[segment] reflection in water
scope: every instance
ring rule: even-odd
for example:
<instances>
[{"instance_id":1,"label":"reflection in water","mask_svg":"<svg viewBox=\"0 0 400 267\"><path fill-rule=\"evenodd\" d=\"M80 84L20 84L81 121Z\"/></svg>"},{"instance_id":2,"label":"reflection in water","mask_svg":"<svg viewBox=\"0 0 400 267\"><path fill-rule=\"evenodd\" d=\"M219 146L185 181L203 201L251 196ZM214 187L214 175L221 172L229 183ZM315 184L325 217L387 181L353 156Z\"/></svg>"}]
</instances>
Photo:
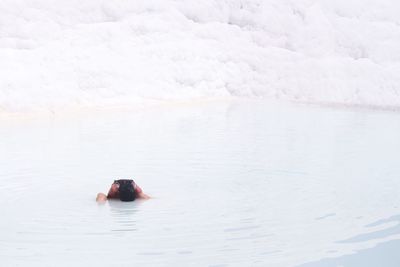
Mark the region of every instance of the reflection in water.
<instances>
[{"instance_id":1,"label":"reflection in water","mask_svg":"<svg viewBox=\"0 0 400 267\"><path fill-rule=\"evenodd\" d=\"M315 220L321 220L325 219L329 217L335 216L337 214L333 213L331 213L315 218Z\"/></svg>"},{"instance_id":2,"label":"reflection in water","mask_svg":"<svg viewBox=\"0 0 400 267\"><path fill-rule=\"evenodd\" d=\"M354 254L343 256L336 258L330 258L321 260L316 262L304 264L299 266L300 267L364 267L400 267L400 256L399 252L400 244L400 240L393 240L378 245L372 248L359 251Z\"/></svg>"},{"instance_id":3,"label":"reflection in water","mask_svg":"<svg viewBox=\"0 0 400 267\"><path fill-rule=\"evenodd\" d=\"M380 220L376 222L375 222L365 226L368 227L375 227L390 223L394 223L396 224L392 226L382 230L376 231L370 233L362 234L356 236L345 240L340 241L338 242L342 243L364 242L375 239L380 239L388 237L393 235L400 234L400 215L394 215L396 216L392 216L389 218Z\"/></svg>"},{"instance_id":4,"label":"reflection in water","mask_svg":"<svg viewBox=\"0 0 400 267\"><path fill-rule=\"evenodd\" d=\"M399 252L400 244L400 215L396 215L385 219L379 220L373 223L366 225L366 227L378 227L387 224L395 224L384 229L358 235L338 242L343 244L352 243L358 243L363 242L367 243L379 239L386 239L391 237L396 240L391 240L386 242L380 243L373 247L368 249L360 250L352 254L333 258L328 258L298 266L301 267L334 267L338 266L345 267L379 267L383 266L388 267L396 267L400 266L400 256Z\"/></svg>"},{"instance_id":5,"label":"reflection in water","mask_svg":"<svg viewBox=\"0 0 400 267\"><path fill-rule=\"evenodd\" d=\"M108 202L110 209L111 214L114 219L116 223L114 225L119 227L117 229L113 229L110 231L117 232L124 232L137 231L136 227L135 214L137 210L138 201L130 202L122 202L118 200L109 200Z\"/></svg>"}]
</instances>

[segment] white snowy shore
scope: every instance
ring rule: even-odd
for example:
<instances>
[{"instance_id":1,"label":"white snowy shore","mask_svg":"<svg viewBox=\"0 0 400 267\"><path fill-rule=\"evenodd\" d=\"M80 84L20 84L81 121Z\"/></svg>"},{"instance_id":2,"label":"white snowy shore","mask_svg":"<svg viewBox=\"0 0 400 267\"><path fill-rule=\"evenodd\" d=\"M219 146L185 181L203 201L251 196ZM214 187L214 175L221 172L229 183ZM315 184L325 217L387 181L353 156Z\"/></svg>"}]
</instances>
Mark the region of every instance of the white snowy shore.
<instances>
[{"instance_id":1,"label":"white snowy shore","mask_svg":"<svg viewBox=\"0 0 400 267\"><path fill-rule=\"evenodd\" d=\"M165 0L142 1L104 0L79 1L75 0L54 2L49 0L2 0L0 6L0 112L54 110L77 107L94 107L114 105L136 105L150 102L228 97L261 97L305 102L387 107L400 107L400 15L400 5L399 1L357 0L346 1L284 0L181 1Z\"/></svg>"}]
</instances>

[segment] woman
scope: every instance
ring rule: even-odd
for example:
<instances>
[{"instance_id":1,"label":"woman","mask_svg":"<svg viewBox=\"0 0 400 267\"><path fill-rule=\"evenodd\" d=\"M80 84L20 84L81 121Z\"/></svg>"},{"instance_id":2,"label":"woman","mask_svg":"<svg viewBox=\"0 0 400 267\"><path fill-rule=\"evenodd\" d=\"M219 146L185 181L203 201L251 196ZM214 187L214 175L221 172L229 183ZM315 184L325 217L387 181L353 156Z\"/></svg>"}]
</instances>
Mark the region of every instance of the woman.
<instances>
[{"instance_id":1,"label":"woman","mask_svg":"<svg viewBox=\"0 0 400 267\"><path fill-rule=\"evenodd\" d=\"M96 201L100 202L104 202L108 199L119 199L122 201L132 201L136 199L149 199L150 197L144 193L142 189L132 180L128 179L122 179L118 180L115 180L111 186L107 195L100 193L97 194Z\"/></svg>"}]
</instances>

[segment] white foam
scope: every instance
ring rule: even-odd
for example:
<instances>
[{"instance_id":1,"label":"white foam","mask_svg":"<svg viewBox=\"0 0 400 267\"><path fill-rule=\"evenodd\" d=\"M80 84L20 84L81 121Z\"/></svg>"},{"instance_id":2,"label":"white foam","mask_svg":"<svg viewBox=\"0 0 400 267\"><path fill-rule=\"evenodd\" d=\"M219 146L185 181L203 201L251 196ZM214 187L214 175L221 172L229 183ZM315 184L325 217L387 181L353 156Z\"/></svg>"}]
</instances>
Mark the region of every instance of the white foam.
<instances>
[{"instance_id":1,"label":"white foam","mask_svg":"<svg viewBox=\"0 0 400 267\"><path fill-rule=\"evenodd\" d=\"M257 0L239 1L183 1L161 0L128 2L120 0L84 1L71 0L55 4L49 0L24 1L4 0L0 4L1 13L0 22L0 110L11 111L54 110L83 106L134 105L157 101L184 100L218 97L260 97L318 103L328 103L385 107L400 107L400 9L398 1L359 0L345 1L282 0L266 1Z\"/></svg>"}]
</instances>

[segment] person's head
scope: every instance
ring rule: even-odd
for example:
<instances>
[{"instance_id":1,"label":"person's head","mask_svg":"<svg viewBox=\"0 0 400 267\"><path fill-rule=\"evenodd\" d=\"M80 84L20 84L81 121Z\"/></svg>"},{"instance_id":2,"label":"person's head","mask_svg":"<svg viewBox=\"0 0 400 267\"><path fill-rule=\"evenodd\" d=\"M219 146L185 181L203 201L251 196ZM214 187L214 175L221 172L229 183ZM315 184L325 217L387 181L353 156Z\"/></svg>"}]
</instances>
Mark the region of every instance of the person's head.
<instances>
[{"instance_id":1,"label":"person's head","mask_svg":"<svg viewBox=\"0 0 400 267\"><path fill-rule=\"evenodd\" d=\"M134 189L134 184L133 180L117 180L116 183L118 183L119 187L118 185L119 198L120 200L125 202L130 201L134 201L136 198L136 192Z\"/></svg>"},{"instance_id":2,"label":"person's head","mask_svg":"<svg viewBox=\"0 0 400 267\"><path fill-rule=\"evenodd\" d=\"M119 199L122 201L128 202L129 201L134 201L136 198L136 194L134 190L121 190L121 188L120 187L119 195Z\"/></svg>"}]
</instances>

